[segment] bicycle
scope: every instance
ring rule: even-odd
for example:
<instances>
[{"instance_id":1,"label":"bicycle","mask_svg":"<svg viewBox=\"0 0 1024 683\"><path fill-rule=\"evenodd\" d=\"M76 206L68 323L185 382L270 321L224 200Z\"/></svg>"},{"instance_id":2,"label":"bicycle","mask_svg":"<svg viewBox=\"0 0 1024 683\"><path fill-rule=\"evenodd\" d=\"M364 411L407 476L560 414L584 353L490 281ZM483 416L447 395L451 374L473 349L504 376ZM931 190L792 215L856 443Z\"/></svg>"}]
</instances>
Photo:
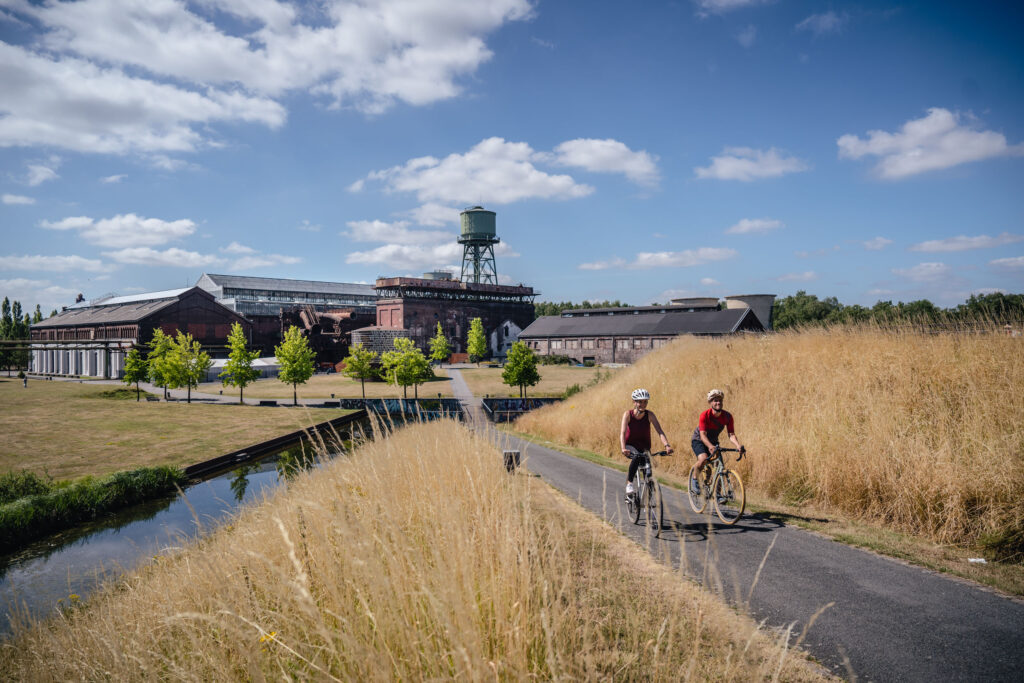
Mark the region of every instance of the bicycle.
<instances>
[{"instance_id":1,"label":"bicycle","mask_svg":"<svg viewBox=\"0 0 1024 683\"><path fill-rule=\"evenodd\" d=\"M655 537L659 537L664 527L664 506L660 486L653 475L651 456L667 456L667 451L654 452L645 451L637 453L634 457L642 459L637 467L635 489L634 493L627 497L627 510L634 524L638 524L643 513L649 526L655 533Z\"/></svg>"},{"instance_id":2,"label":"bicycle","mask_svg":"<svg viewBox=\"0 0 1024 683\"><path fill-rule=\"evenodd\" d=\"M731 525L736 523L745 510L745 493L742 480L738 473L725 467L722 452L739 452L737 462L743 458L745 450L719 447L713 457L707 461L700 472L696 472L697 466L691 467L687 493L691 508L698 513L704 512L709 499L713 500L716 513L725 524ZM694 491L692 483L696 478L698 490Z\"/></svg>"}]
</instances>

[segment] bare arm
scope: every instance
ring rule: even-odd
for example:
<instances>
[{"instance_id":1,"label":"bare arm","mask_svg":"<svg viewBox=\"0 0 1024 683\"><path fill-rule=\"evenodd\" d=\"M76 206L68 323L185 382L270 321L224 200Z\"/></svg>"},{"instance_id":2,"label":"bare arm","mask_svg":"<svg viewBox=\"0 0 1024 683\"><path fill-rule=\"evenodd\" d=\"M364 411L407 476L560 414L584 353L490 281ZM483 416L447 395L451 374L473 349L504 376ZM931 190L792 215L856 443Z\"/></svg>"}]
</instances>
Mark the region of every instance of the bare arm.
<instances>
[{"instance_id":1,"label":"bare arm","mask_svg":"<svg viewBox=\"0 0 1024 683\"><path fill-rule=\"evenodd\" d=\"M673 449L669 444L667 437L658 420L653 412L648 411L651 423L657 433L661 439L666 451L669 453L673 453Z\"/></svg>"},{"instance_id":2,"label":"bare arm","mask_svg":"<svg viewBox=\"0 0 1024 683\"><path fill-rule=\"evenodd\" d=\"M620 432L620 452L628 458L630 454L625 443L630 410L624 412L621 423Z\"/></svg>"}]
</instances>

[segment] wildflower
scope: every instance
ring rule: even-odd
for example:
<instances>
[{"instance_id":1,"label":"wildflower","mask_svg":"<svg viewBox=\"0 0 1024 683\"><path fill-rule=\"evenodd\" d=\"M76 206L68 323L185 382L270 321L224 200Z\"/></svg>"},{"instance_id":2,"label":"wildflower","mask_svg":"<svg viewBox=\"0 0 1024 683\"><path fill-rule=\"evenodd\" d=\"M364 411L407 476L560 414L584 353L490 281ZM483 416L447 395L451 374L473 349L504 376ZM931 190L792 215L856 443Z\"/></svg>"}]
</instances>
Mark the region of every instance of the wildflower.
<instances>
[{"instance_id":1,"label":"wildflower","mask_svg":"<svg viewBox=\"0 0 1024 683\"><path fill-rule=\"evenodd\" d=\"M276 630L260 636L259 641L261 643L263 643L274 640L277 634Z\"/></svg>"}]
</instances>

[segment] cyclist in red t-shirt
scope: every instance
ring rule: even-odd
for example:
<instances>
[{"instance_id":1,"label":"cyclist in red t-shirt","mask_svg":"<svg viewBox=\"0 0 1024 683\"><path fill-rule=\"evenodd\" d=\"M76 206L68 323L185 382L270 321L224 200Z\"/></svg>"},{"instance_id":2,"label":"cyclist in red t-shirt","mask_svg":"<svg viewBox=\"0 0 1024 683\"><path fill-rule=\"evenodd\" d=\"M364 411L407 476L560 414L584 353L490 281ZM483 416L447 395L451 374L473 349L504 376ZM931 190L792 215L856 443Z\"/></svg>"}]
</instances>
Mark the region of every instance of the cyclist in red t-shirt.
<instances>
[{"instance_id":1,"label":"cyclist in red t-shirt","mask_svg":"<svg viewBox=\"0 0 1024 683\"><path fill-rule=\"evenodd\" d=\"M698 471L719 449L719 437L723 429L727 431L728 437L741 453L745 453L745 447L741 445L735 432L733 416L723 409L724 393L718 389L713 389L708 393L707 398L710 408L700 414L698 426L693 432L691 446L694 453L697 457L697 467L694 472ZM690 483L691 490L697 491L698 487L696 479L691 478Z\"/></svg>"},{"instance_id":2,"label":"cyclist in red t-shirt","mask_svg":"<svg viewBox=\"0 0 1024 683\"><path fill-rule=\"evenodd\" d=\"M645 389L639 388L632 392L631 397L634 403L634 407L623 414L620 430L620 447L622 454L631 459L627 477L626 495L628 499L634 492L633 481L640 461L632 457L639 452L651 450L651 439L650 430L653 425L667 451L670 455L673 451L663 430L654 413L646 409L650 398L649 392Z\"/></svg>"}]
</instances>

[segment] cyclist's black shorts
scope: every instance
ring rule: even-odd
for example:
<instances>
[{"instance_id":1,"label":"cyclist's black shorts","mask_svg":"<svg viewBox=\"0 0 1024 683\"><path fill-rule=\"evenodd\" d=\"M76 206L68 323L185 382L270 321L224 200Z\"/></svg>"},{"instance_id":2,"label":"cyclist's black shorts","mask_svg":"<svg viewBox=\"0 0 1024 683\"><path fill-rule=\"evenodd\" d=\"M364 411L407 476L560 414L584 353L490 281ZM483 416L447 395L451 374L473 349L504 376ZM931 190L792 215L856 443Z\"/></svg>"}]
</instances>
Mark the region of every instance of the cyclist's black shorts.
<instances>
[{"instance_id":1,"label":"cyclist's black shorts","mask_svg":"<svg viewBox=\"0 0 1024 683\"><path fill-rule=\"evenodd\" d=\"M695 439L691 441L691 447L695 455L698 457L702 454L707 455L710 459L711 454L705 443L699 439Z\"/></svg>"}]
</instances>

